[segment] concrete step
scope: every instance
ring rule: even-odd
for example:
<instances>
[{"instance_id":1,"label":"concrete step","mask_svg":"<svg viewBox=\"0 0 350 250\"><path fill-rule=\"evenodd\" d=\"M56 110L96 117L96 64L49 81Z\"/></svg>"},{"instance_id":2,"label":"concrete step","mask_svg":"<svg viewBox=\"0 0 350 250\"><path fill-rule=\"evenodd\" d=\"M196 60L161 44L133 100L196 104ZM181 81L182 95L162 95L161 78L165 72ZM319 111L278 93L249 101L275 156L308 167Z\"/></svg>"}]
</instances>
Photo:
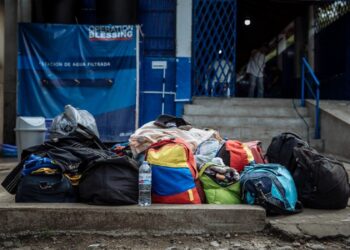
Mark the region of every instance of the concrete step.
<instances>
[{"instance_id":1,"label":"concrete step","mask_svg":"<svg viewBox=\"0 0 350 250\"><path fill-rule=\"evenodd\" d=\"M231 233L252 233L264 230L266 217L264 209L258 206L240 205L153 205L149 207L129 206L94 206L82 204L7 204L0 203L0 233L18 233L26 231L36 232L37 231L77 231L92 232L101 231L106 232L110 231L122 235L137 235L158 234L163 235L186 234L198 235L199 234L228 232Z\"/></svg>"},{"instance_id":2,"label":"concrete step","mask_svg":"<svg viewBox=\"0 0 350 250\"><path fill-rule=\"evenodd\" d=\"M311 147L312 147L318 151L318 152L323 153L324 153L325 143L323 139L310 139L309 143ZM312 132L311 138L313 138L313 136L314 132Z\"/></svg>"},{"instance_id":3,"label":"concrete step","mask_svg":"<svg viewBox=\"0 0 350 250\"><path fill-rule=\"evenodd\" d=\"M297 127L289 128L284 127L282 128L254 127L236 127L232 128L228 127L216 127L215 129L220 132L221 137L225 138L230 139L238 140L244 142L250 141L257 140L261 141L265 150L266 150L270 143L273 137L281 133L286 132L292 132L300 136L303 140L307 141L307 132L306 127L302 127L296 128ZM310 140L310 144L318 150L321 151L323 140L315 140L311 139L313 135L313 128L310 128L309 134Z\"/></svg>"},{"instance_id":4,"label":"concrete step","mask_svg":"<svg viewBox=\"0 0 350 250\"><path fill-rule=\"evenodd\" d=\"M269 146L272 140L272 138L266 138L256 139L254 140L254 138L241 138L238 140L242 142L246 142L253 141L258 140L262 143L262 147L265 154L267 150L267 149Z\"/></svg>"},{"instance_id":5,"label":"concrete step","mask_svg":"<svg viewBox=\"0 0 350 250\"><path fill-rule=\"evenodd\" d=\"M309 145L318 151L318 152L322 152L323 144L324 143L323 140L319 140L311 139L309 141ZM271 138L265 138L257 139L262 142L262 146L265 152L269 146L272 140L272 136ZM255 139L249 138L240 138L239 140L243 142L253 141ZM307 142L307 138L305 137L301 138Z\"/></svg>"},{"instance_id":6,"label":"concrete step","mask_svg":"<svg viewBox=\"0 0 350 250\"><path fill-rule=\"evenodd\" d=\"M281 133L286 132L291 132L295 133L303 138L307 138L307 131L305 126L302 126L298 127L283 127L279 128L259 127L216 127L215 129L219 132L221 136L231 138L248 138L252 139L271 138ZM310 138L312 135L312 128L310 128Z\"/></svg>"},{"instance_id":7,"label":"concrete step","mask_svg":"<svg viewBox=\"0 0 350 250\"><path fill-rule=\"evenodd\" d=\"M13 161L11 158L10 160L6 159L0 158L0 184L4 178L12 171L12 169L16 167L18 163L17 161Z\"/></svg>"},{"instance_id":8,"label":"concrete step","mask_svg":"<svg viewBox=\"0 0 350 250\"><path fill-rule=\"evenodd\" d=\"M240 127L261 127L276 128L297 127L301 129L306 126L302 119L296 118L291 118L261 117L226 117L220 116L198 115L184 115L183 118L194 126L197 127L206 127L210 128L221 127L233 127L231 128ZM309 117L304 118L308 124L311 124L311 118Z\"/></svg>"},{"instance_id":9,"label":"concrete step","mask_svg":"<svg viewBox=\"0 0 350 250\"><path fill-rule=\"evenodd\" d=\"M286 107L275 107L257 106L259 107L249 106L244 107L242 106L236 106L228 108L218 108L217 106L195 105L185 105L184 112L185 115L210 115L230 117L287 117L298 118L298 114L296 112L294 108ZM308 114L307 108L298 108L298 112L305 118Z\"/></svg>"},{"instance_id":10,"label":"concrete step","mask_svg":"<svg viewBox=\"0 0 350 250\"><path fill-rule=\"evenodd\" d=\"M231 98L209 97L195 97L192 99L192 103L197 105L212 106L219 106L223 107L234 106L252 106L259 107L263 106L274 107L288 107L292 108L293 106L293 99L281 99L259 98ZM294 98L294 102L297 107L300 106L300 101Z\"/></svg>"}]
</instances>

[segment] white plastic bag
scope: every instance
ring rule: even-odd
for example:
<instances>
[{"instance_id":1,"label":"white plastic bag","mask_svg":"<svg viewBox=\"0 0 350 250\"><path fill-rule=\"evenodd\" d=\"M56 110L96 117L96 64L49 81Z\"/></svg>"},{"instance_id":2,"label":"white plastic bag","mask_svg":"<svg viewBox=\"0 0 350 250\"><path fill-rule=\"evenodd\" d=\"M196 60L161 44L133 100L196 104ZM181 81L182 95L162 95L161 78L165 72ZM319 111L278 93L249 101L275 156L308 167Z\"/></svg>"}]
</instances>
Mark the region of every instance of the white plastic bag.
<instances>
[{"instance_id":1,"label":"white plastic bag","mask_svg":"<svg viewBox=\"0 0 350 250\"><path fill-rule=\"evenodd\" d=\"M55 137L58 135L68 135L73 132L74 132L78 124L80 124L86 127L95 133L96 136L99 137L99 134L95 119L92 114L85 110L79 110L70 105L65 105L65 111L61 114L55 117L50 128L51 138Z\"/></svg>"}]
</instances>

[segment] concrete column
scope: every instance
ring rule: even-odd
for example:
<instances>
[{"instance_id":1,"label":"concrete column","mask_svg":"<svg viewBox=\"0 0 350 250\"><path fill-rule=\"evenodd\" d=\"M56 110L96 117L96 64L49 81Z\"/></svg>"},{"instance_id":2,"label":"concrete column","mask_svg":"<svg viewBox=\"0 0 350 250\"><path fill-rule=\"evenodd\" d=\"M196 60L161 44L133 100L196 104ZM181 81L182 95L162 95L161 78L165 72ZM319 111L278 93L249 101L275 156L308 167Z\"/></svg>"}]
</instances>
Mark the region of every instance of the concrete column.
<instances>
[{"instance_id":1,"label":"concrete column","mask_svg":"<svg viewBox=\"0 0 350 250\"><path fill-rule=\"evenodd\" d=\"M307 29L307 23L305 23L305 18L301 17L297 17L295 20L295 78L299 79L301 74L301 61L302 57L306 55L306 50L305 52L306 46L306 36L305 32Z\"/></svg>"},{"instance_id":2,"label":"concrete column","mask_svg":"<svg viewBox=\"0 0 350 250\"><path fill-rule=\"evenodd\" d=\"M192 0L177 0L176 21L176 56L179 57L187 57L187 58L191 57L192 45Z\"/></svg>"},{"instance_id":3,"label":"concrete column","mask_svg":"<svg viewBox=\"0 0 350 250\"><path fill-rule=\"evenodd\" d=\"M279 34L278 37L278 43L277 47L278 46L277 50L279 54L283 53L283 51L287 48L287 44L286 35L284 34Z\"/></svg>"},{"instance_id":4,"label":"concrete column","mask_svg":"<svg viewBox=\"0 0 350 250\"><path fill-rule=\"evenodd\" d=\"M308 57L309 63L314 70L315 68L315 38L314 40L315 32L315 21L314 10L314 6L310 6L309 8L308 17Z\"/></svg>"},{"instance_id":5,"label":"concrete column","mask_svg":"<svg viewBox=\"0 0 350 250\"><path fill-rule=\"evenodd\" d=\"M31 22L31 15L32 1L30 0L18 0L18 22Z\"/></svg>"},{"instance_id":6,"label":"concrete column","mask_svg":"<svg viewBox=\"0 0 350 250\"><path fill-rule=\"evenodd\" d=\"M279 34L276 39L277 41L276 51L277 57L277 64L279 69L282 70L283 66L283 52L287 47L287 43L285 34Z\"/></svg>"},{"instance_id":7,"label":"concrete column","mask_svg":"<svg viewBox=\"0 0 350 250\"><path fill-rule=\"evenodd\" d=\"M16 97L17 75L17 22L18 0L5 0L5 51L4 78L4 132L3 130L4 138L4 142L7 143L15 144L15 134L14 132L16 116Z\"/></svg>"},{"instance_id":8,"label":"concrete column","mask_svg":"<svg viewBox=\"0 0 350 250\"><path fill-rule=\"evenodd\" d=\"M182 116L183 112L183 107L185 103L191 101L191 71L192 37L192 0L177 0L176 19L176 74L176 116Z\"/></svg>"},{"instance_id":9,"label":"concrete column","mask_svg":"<svg viewBox=\"0 0 350 250\"><path fill-rule=\"evenodd\" d=\"M4 88L4 52L5 32L5 20L4 22L5 9L4 0L0 0L0 143L3 143L3 136L4 116L4 92L3 94Z\"/></svg>"}]
</instances>

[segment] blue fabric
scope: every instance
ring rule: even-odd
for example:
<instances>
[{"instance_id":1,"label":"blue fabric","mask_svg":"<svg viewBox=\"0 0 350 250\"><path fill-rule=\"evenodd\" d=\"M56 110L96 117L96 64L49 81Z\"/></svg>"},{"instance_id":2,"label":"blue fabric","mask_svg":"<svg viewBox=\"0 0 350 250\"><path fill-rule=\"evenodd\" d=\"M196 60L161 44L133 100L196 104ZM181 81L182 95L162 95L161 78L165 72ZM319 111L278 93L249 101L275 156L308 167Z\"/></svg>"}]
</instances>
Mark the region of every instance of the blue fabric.
<instances>
[{"instance_id":1,"label":"blue fabric","mask_svg":"<svg viewBox=\"0 0 350 250\"><path fill-rule=\"evenodd\" d=\"M271 193L273 197L281 201L282 202L284 202L284 198L282 197L284 197L280 192L278 188L277 188L275 184L272 184L271 189Z\"/></svg>"},{"instance_id":2,"label":"blue fabric","mask_svg":"<svg viewBox=\"0 0 350 250\"><path fill-rule=\"evenodd\" d=\"M24 163L22 171L22 176L26 176L31 174L32 172L37 170L41 168L48 168L55 169L59 169L61 168L50 159L45 157L42 157L32 154Z\"/></svg>"},{"instance_id":3,"label":"blue fabric","mask_svg":"<svg viewBox=\"0 0 350 250\"><path fill-rule=\"evenodd\" d=\"M156 165L151 165L152 169L152 192L158 195L164 196L178 194L186 191L195 187L194 179L189 168L178 168L158 166Z\"/></svg>"},{"instance_id":4,"label":"blue fabric","mask_svg":"<svg viewBox=\"0 0 350 250\"><path fill-rule=\"evenodd\" d=\"M53 118L64 111L64 106L70 104L75 107L89 111L95 117L101 138L105 141L126 141L135 129L136 85L136 26L96 25L76 25L19 23L18 40L18 109L17 114L23 116L42 116L46 118Z\"/></svg>"},{"instance_id":5,"label":"blue fabric","mask_svg":"<svg viewBox=\"0 0 350 250\"><path fill-rule=\"evenodd\" d=\"M278 203L283 204L285 210L294 211L297 200L297 193L294 181L291 175L288 170L284 167L278 164L254 164L256 165L247 166L242 173L241 178L241 184L245 202L249 204L256 204L257 200L253 197L258 197L259 195L257 192L256 187L258 186L266 196L271 197Z\"/></svg>"}]
</instances>

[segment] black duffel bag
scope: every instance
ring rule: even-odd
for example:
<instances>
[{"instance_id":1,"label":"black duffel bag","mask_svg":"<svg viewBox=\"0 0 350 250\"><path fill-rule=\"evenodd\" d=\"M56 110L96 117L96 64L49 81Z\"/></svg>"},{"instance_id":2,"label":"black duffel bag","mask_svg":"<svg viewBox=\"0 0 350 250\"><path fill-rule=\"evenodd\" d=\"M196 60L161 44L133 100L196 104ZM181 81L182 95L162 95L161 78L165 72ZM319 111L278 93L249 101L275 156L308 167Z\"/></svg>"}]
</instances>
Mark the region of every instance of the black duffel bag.
<instances>
[{"instance_id":1,"label":"black duffel bag","mask_svg":"<svg viewBox=\"0 0 350 250\"><path fill-rule=\"evenodd\" d=\"M81 201L86 203L100 205L129 205L138 203L138 167L136 161L126 156L114 157L107 159L101 159L91 162L83 174L79 186L79 196Z\"/></svg>"},{"instance_id":2,"label":"black duffel bag","mask_svg":"<svg viewBox=\"0 0 350 250\"><path fill-rule=\"evenodd\" d=\"M294 149L294 154L296 158L296 168L293 176L298 192L298 199L302 202L305 207L320 209L344 209L347 205L350 193L348 175L342 163L318 153L317 151L306 147L298 147Z\"/></svg>"},{"instance_id":3,"label":"black duffel bag","mask_svg":"<svg viewBox=\"0 0 350 250\"><path fill-rule=\"evenodd\" d=\"M62 174L54 174L50 175L40 174L34 175L29 175L22 177L19 183L16 194L15 199L16 202L32 202L55 203L72 202L76 202L76 193L69 179Z\"/></svg>"},{"instance_id":4,"label":"black duffel bag","mask_svg":"<svg viewBox=\"0 0 350 250\"><path fill-rule=\"evenodd\" d=\"M292 175L296 167L294 152L294 148L304 146L309 147L307 142L303 141L299 136L293 133L289 132L285 132L278 135L273 138L266 152L265 156L269 163L276 163L285 166L289 170Z\"/></svg>"}]
</instances>

